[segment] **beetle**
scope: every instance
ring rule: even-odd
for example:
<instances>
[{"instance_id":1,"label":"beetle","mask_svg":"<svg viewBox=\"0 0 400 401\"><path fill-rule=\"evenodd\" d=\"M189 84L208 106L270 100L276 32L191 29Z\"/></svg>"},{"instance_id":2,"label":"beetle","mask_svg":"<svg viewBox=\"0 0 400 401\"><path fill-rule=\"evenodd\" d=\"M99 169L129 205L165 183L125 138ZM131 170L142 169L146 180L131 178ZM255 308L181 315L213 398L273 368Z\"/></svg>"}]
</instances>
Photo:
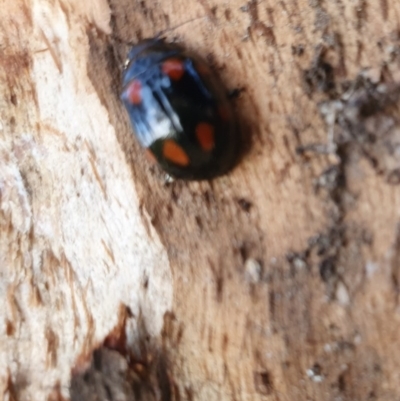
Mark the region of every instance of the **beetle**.
<instances>
[{"instance_id":1,"label":"beetle","mask_svg":"<svg viewBox=\"0 0 400 401\"><path fill-rule=\"evenodd\" d=\"M129 115L134 132L139 142L146 150L151 159L156 160L161 167L170 176L181 179L192 180L212 179L229 171L236 163L240 146L240 138L229 97L223 86L206 63L196 55L186 51L183 47L175 43L167 43L164 39L154 38L143 40L131 48L123 73L121 99Z\"/></svg>"}]
</instances>

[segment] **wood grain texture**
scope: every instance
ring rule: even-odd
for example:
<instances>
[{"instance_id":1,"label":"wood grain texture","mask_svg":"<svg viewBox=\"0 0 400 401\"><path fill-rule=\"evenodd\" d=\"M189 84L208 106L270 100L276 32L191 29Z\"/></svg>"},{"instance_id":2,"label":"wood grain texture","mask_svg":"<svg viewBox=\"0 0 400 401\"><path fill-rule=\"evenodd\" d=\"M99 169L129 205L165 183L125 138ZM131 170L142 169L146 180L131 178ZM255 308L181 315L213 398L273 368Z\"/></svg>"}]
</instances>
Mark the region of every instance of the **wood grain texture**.
<instances>
[{"instance_id":1,"label":"wood grain texture","mask_svg":"<svg viewBox=\"0 0 400 401\"><path fill-rule=\"evenodd\" d=\"M0 388L9 398L42 400L46 395L68 397L69 371L101 343L118 321L120 302L128 306L132 314L127 328L130 346L135 347L138 315L143 316L152 341L168 361L168 374L174 389L170 397L183 400L395 400L400 397L399 312L399 157L400 4L376 0L342 1L187 1L179 0L90 2L91 7L75 2L48 3L42 0L3 2L8 17L1 20L0 83L2 90L0 145L1 303ZM239 126L250 147L232 173L211 182L165 183L163 174L146 160L133 136L119 98L121 68L130 43L155 35L162 31L167 40L177 40L206 59L229 89L244 89L234 103Z\"/></svg>"}]
</instances>

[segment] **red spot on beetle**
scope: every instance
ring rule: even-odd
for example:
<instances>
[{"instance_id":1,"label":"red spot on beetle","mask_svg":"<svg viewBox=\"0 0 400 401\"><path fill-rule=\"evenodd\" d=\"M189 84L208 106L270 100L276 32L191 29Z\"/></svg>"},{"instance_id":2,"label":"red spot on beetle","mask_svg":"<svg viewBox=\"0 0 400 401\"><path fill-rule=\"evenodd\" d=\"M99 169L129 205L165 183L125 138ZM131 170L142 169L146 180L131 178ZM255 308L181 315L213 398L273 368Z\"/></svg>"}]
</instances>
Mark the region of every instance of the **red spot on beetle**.
<instances>
[{"instance_id":1,"label":"red spot on beetle","mask_svg":"<svg viewBox=\"0 0 400 401\"><path fill-rule=\"evenodd\" d=\"M167 75L173 80L177 81L181 79L185 71L185 68L184 63L182 60L175 58L170 58L163 62L162 67L162 72Z\"/></svg>"},{"instance_id":2,"label":"red spot on beetle","mask_svg":"<svg viewBox=\"0 0 400 401\"><path fill-rule=\"evenodd\" d=\"M135 105L139 105L141 103L142 99L141 92L142 88L142 84L139 80L135 79L136 80L131 81L128 86L126 90L127 96L130 102Z\"/></svg>"},{"instance_id":3,"label":"red spot on beetle","mask_svg":"<svg viewBox=\"0 0 400 401\"><path fill-rule=\"evenodd\" d=\"M168 160L176 164L182 166L188 166L190 161L188 156L181 146L180 146L174 141L170 139L164 141L163 148L163 156Z\"/></svg>"},{"instance_id":4,"label":"red spot on beetle","mask_svg":"<svg viewBox=\"0 0 400 401\"><path fill-rule=\"evenodd\" d=\"M204 151L210 151L213 149L215 145L214 128L211 124L203 122L200 122L196 127L195 131L197 139L201 147Z\"/></svg>"}]
</instances>

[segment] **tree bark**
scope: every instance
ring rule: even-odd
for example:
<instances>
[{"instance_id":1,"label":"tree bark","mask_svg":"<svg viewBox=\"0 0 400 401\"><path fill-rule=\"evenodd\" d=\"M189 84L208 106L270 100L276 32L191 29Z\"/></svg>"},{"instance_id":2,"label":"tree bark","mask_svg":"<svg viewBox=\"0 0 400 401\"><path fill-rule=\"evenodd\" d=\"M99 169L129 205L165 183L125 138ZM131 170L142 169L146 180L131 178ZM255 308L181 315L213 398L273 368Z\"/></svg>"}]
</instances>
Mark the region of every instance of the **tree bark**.
<instances>
[{"instance_id":1,"label":"tree bark","mask_svg":"<svg viewBox=\"0 0 400 401\"><path fill-rule=\"evenodd\" d=\"M125 333L123 357L136 373L152 364L163 365L165 385L137 376L159 390L150 392L157 399L204 400L397 400L400 396L400 312L399 305L400 273L400 192L399 113L400 77L400 4L383 0L333 1L199 1L168 0L134 2L130 0L46 2L45 0L2 2L0 38L1 123L0 128L0 392L5 400L69 399L70 378L80 376L91 363L91 352ZM134 136L119 98L121 72L129 44L162 33L208 60L228 89L243 89L233 101L240 129L250 145L239 165L225 177L203 182L165 182L162 172L148 163Z\"/></svg>"}]
</instances>

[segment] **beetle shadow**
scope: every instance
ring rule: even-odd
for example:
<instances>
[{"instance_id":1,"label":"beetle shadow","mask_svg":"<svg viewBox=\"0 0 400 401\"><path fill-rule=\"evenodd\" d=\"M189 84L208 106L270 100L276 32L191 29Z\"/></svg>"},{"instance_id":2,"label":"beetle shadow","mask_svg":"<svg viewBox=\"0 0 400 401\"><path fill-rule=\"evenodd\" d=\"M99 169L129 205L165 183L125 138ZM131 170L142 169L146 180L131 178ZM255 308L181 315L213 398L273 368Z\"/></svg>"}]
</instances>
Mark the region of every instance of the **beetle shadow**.
<instances>
[{"instance_id":1,"label":"beetle shadow","mask_svg":"<svg viewBox=\"0 0 400 401\"><path fill-rule=\"evenodd\" d=\"M236 129L237 141L237 146L235 159L230 171L234 170L245 158L250 152L253 146L254 140L254 131L251 122L247 119L245 114L242 111L241 103L245 101L244 96L241 95L246 92L246 88L242 87L238 87L233 89L228 92L228 96L231 100L232 108L235 114Z\"/></svg>"}]
</instances>

